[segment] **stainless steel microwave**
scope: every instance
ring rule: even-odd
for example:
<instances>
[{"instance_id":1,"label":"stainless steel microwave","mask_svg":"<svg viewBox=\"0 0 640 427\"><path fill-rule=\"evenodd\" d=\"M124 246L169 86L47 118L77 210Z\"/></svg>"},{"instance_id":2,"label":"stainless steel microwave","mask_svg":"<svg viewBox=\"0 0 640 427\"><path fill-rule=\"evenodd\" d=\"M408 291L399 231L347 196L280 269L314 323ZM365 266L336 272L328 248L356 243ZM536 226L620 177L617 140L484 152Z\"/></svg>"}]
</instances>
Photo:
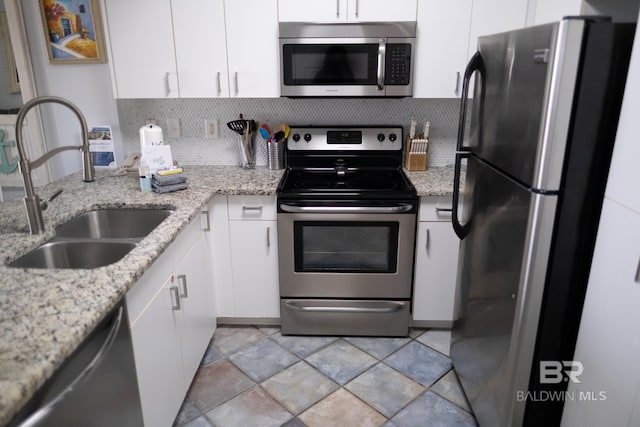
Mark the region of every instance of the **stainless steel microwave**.
<instances>
[{"instance_id":1,"label":"stainless steel microwave","mask_svg":"<svg viewBox=\"0 0 640 427\"><path fill-rule=\"evenodd\" d=\"M416 33L416 22L360 23L317 23L283 22L279 24L280 69L281 97L410 97L413 93L413 77L414 49Z\"/></svg>"}]
</instances>

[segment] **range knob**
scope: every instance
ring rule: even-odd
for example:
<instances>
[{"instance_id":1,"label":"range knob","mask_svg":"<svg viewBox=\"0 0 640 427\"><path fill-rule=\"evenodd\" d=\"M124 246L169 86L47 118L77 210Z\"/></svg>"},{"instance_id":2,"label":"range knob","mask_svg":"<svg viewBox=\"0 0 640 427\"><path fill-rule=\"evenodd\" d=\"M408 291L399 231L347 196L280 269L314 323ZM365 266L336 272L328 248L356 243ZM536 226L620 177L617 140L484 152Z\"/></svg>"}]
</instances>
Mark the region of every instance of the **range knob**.
<instances>
[{"instance_id":1,"label":"range knob","mask_svg":"<svg viewBox=\"0 0 640 427\"><path fill-rule=\"evenodd\" d=\"M383 133L379 133L377 136L377 140L380 142L383 142L385 139L385 135Z\"/></svg>"},{"instance_id":2,"label":"range knob","mask_svg":"<svg viewBox=\"0 0 640 427\"><path fill-rule=\"evenodd\" d=\"M391 133L389 136L389 140L392 142L395 142L397 138L396 134L395 133Z\"/></svg>"},{"instance_id":3,"label":"range knob","mask_svg":"<svg viewBox=\"0 0 640 427\"><path fill-rule=\"evenodd\" d=\"M293 134L292 138L294 142L299 142L300 138L300 135L298 133L294 133L296 134Z\"/></svg>"},{"instance_id":4,"label":"range knob","mask_svg":"<svg viewBox=\"0 0 640 427\"><path fill-rule=\"evenodd\" d=\"M304 136L304 140L307 142L311 141L312 137L310 133L305 133Z\"/></svg>"}]
</instances>

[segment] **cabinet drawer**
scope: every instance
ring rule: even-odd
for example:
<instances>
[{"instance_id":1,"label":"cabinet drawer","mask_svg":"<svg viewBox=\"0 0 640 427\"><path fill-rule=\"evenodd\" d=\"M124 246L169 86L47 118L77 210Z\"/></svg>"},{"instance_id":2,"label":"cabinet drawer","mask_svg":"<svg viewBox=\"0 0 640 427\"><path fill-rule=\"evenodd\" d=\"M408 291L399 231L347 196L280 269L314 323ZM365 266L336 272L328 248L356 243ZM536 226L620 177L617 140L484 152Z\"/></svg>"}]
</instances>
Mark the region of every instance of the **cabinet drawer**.
<instances>
[{"instance_id":1,"label":"cabinet drawer","mask_svg":"<svg viewBox=\"0 0 640 427\"><path fill-rule=\"evenodd\" d=\"M451 214L452 200L451 196L426 196L420 198L419 221L438 221L447 222L451 220Z\"/></svg>"},{"instance_id":2,"label":"cabinet drawer","mask_svg":"<svg viewBox=\"0 0 640 427\"><path fill-rule=\"evenodd\" d=\"M257 196L252 195L248 196L228 196L228 215L230 220L276 220L276 200L275 196Z\"/></svg>"}]
</instances>

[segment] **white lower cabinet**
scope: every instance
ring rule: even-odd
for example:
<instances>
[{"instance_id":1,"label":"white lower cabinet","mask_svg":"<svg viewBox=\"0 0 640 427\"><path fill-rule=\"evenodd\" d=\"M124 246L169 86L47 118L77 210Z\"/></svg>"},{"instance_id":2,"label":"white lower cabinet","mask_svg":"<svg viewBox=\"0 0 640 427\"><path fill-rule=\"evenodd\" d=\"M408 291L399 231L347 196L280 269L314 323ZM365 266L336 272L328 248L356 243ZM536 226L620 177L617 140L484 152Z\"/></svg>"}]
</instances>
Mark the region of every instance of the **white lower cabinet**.
<instances>
[{"instance_id":1,"label":"white lower cabinet","mask_svg":"<svg viewBox=\"0 0 640 427\"><path fill-rule=\"evenodd\" d=\"M450 220L451 197L421 197L419 220L416 239L413 306L413 320L419 322L429 322L428 326L450 326L454 319L455 309L454 305L455 295L459 241L452 228Z\"/></svg>"},{"instance_id":2,"label":"white lower cabinet","mask_svg":"<svg viewBox=\"0 0 640 427\"><path fill-rule=\"evenodd\" d=\"M235 306L234 317L265 318L279 318L278 248L277 243L277 231L275 196L228 196L229 228L232 282Z\"/></svg>"},{"instance_id":3,"label":"white lower cabinet","mask_svg":"<svg viewBox=\"0 0 640 427\"><path fill-rule=\"evenodd\" d=\"M209 288L213 286L206 267L207 256L202 235L200 218L195 218L127 294L126 299L131 328L138 383L145 426L171 426L185 397L188 388L215 329L215 312L210 305Z\"/></svg>"}]
</instances>

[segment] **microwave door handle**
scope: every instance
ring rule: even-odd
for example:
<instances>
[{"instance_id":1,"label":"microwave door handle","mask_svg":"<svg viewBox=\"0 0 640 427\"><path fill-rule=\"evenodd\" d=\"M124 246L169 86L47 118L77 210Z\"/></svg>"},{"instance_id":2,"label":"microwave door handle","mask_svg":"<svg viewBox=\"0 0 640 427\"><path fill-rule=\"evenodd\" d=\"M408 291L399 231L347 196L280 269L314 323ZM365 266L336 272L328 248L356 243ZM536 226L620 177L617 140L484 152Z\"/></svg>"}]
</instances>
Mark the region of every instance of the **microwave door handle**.
<instances>
[{"instance_id":1,"label":"microwave door handle","mask_svg":"<svg viewBox=\"0 0 640 427\"><path fill-rule=\"evenodd\" d=\"M379 43L378 50L378 57L377 78L377 82L378 90L384 90L384 72L385 68L386 48L386 39L381 39Z\"/></svg>"}]
</instances>

